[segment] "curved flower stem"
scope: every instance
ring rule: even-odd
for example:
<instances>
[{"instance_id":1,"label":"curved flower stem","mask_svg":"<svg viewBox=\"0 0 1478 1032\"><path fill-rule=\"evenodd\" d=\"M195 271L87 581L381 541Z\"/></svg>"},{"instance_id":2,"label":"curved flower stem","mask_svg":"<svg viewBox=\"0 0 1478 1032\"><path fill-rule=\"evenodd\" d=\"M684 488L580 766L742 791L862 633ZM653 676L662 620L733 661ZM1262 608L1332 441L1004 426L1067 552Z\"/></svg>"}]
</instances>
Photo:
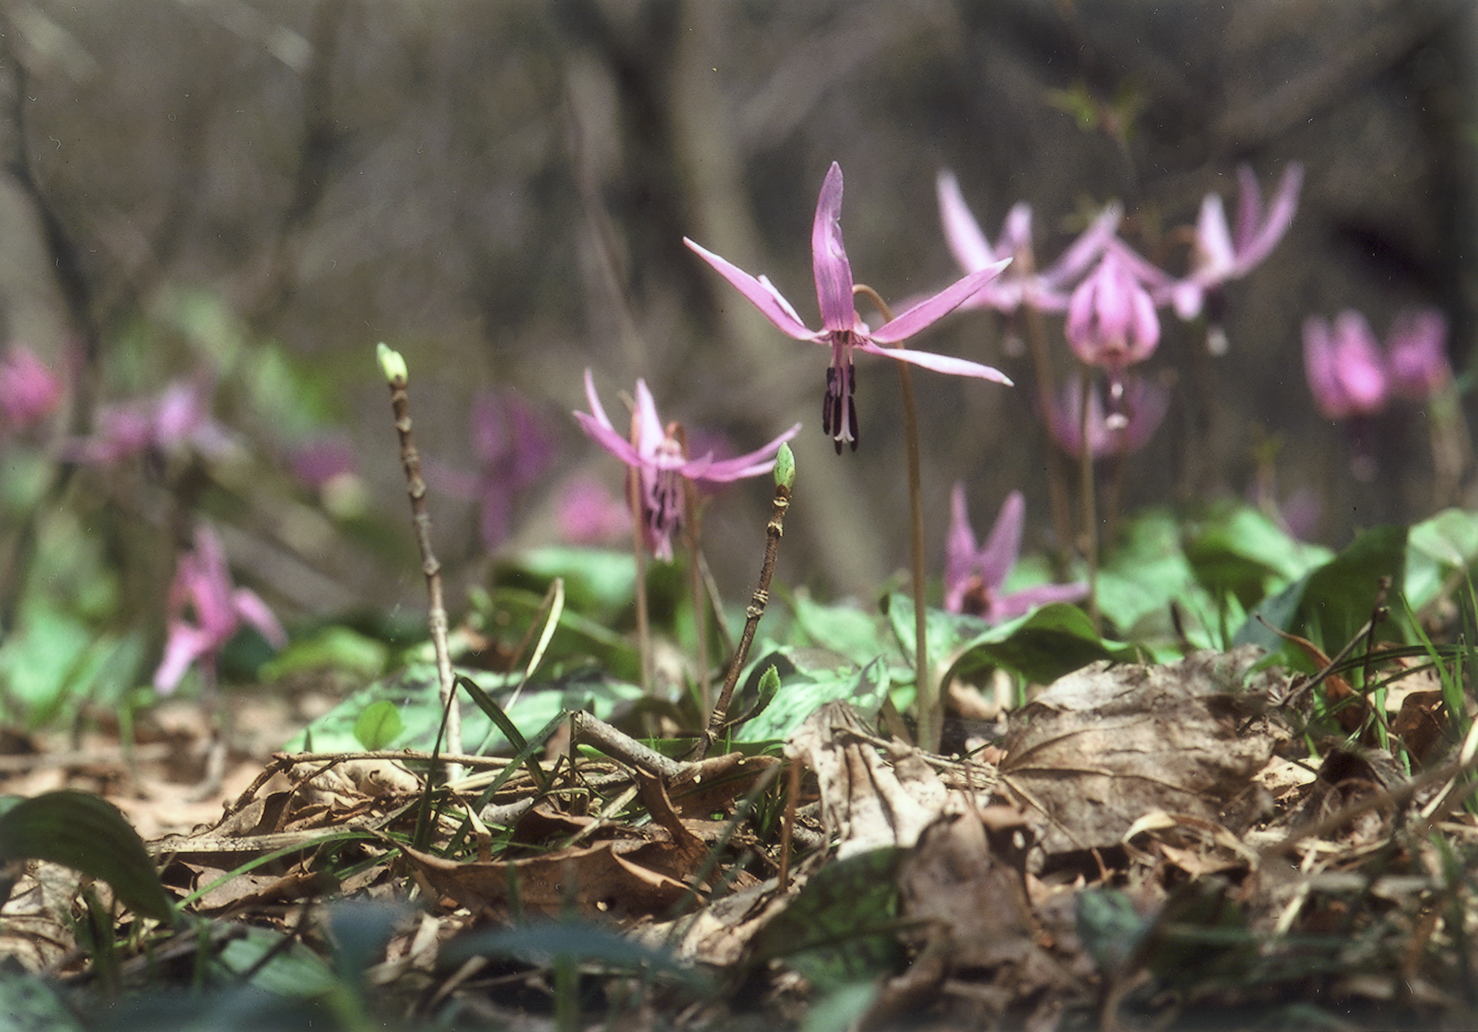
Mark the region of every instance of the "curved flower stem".
<instances>
[{"instance_id":1,"label":"curved flower stem","mask_svg":"<svg viewBox=\"0 0 1478 1032\"><path fill-rule=\"evenodd\" d=\"M1090 444L1089 423L1094 386L1091 376L1085 371L1080 412L1080 427L1081 455L1080 459L1082 520L1083 524L1081 548L1088 567L1088 596L1089 616L1095 630L1100 630L1100 617L1096 592L1098 565L1098 534L1095 489L1094 455Z\"/></svg>"},{"instance_id":2,"label":"curved flower stem","mask_svg":"<svg viewBox=\"0 0 1478 1032\"><path fill-rule=\"evenodd\" d=\"M641 685L644 692L650 693L652 689L650 635L646 579L645 546L643 531L644 517L641 496L640 473L634 469L627 469L627 498L632 518L632 540L635 565L635 602Z\"/></svg>"},{"instance_id":3,"label":"curved flower stem","mask_svg":"<svg viewBox=\"0 0 1478 1032\"><path fill-rule=\"evenodd\" d=\"M911 582L915 614L916 744L927 751L937 752L942 724L942 701L933 682L926 637L927 627L926 591L920 450L916 403L908 363L897 362L904 413L904 425L908 462L908 486L911 526ZM893 312L874 289L864 284L855 284L852 293L868 296L887 322L893 319Z\"/></svg>"},{"instance_id":4,"label":"curved flower stem","mask_svg":"<svg viewBox=\"0 0 1478 1032\"><path fill-rule=\"evenodd\" d=\"M688 556L688 571L691 603L693 612L697 660L696 667L700 714L709 712L713 702L709 672L709 655L707 643L708 609L702 574L700 549L701 531L700 499L695 485L685 478L682 484L686 517L684 535Z\"/></svg>"},{"instance_id":5,"label":"curved flower stem","mask_svg":"<svg viewBox=\"0 0 1478 1032\"><path fill-rule=\"evenodd\" d=\"M1042 313L1031 304L1022 307L1032 359L1037 406L1043 420L1047 420L1054 407L1054 388L1049 347ZM1070 552L1072 539L1072 523L1067 471L1068 463L1049 446L1050 457L1048 483L1054 530L1059 548ZM1030 276L1035 272L1030 248L1017 255L1017 261L1024 263L1023 276Z\"/></svg>"}]
</instances>

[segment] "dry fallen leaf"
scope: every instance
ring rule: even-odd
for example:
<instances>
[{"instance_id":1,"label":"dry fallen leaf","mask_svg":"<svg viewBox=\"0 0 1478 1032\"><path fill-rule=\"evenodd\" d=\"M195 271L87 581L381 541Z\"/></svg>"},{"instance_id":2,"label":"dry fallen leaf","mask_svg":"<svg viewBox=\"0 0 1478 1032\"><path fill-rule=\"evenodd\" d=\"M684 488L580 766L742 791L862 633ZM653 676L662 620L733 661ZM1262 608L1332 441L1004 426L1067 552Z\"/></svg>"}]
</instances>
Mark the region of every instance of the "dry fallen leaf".
<instances>
[{"instance_id":1,"label":"dry fallen leaf","mask_svg":"<svg viewBox=\"0 0 1478 1032\"><path fill-rule=\"evenodd\" d=\"M1242 793L1271 756L1280 733L1262 714L1276 678L1264 672L1243 685L1243 676L1262 653L1248 645L1229 653L1199 652L1179 662L1160 666L1095 664L1056 681L1013 719L1000 769L1001 781L1039 823L1039 837L1047 854L1113 846L1143 814L1160 810L1213 820L1221 819L1224 807Z\"/></svg>"}]
</instances>

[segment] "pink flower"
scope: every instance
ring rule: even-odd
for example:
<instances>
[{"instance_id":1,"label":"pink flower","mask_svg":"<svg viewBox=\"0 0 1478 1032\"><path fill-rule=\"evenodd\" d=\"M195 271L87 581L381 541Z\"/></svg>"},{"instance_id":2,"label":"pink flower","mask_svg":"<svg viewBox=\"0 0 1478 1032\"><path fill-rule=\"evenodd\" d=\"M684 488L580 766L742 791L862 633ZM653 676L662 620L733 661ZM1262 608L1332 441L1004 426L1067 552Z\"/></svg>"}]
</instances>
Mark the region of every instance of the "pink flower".
<instances>
[{"instance_id":1,"label":"pink flower","mask_svg":"<svg viewBox=\"0 0 1478 1032\"><path fill-rule=\"evenodd\" d=\"M1117 373L1127 366L1148 358L1158 345L1160 329L1153 299L1146 287L1144 275L1124 250L1111 246L1103 254L1094 270L1073 291L1069 301L1065 330L1068 340L1079 360L1086 364L1101 366Z\"/></svg>"},{"instance_id":2,"label":"pink flower","mask_svg":"<svg viewBox=\"0 0 1478 1032\"><path fill-rule=\"evenodd\" d=\"M794 308L764 276L754 277L687 238L683 241L722 275L783 332L797 340L814 342L832 349L823 407L823 430L834 438L838 454L845 442L856 450L858 429L853 394L856 385L851 353L856 350L914 364L951 375L971 376L1007 384L1011 381L997 369L969 361L925 352L886 347L917 334L975 294L1007 265L1004 259L968 275L937 294L917 303L873 332L857 314L853 299L853 274L844 248L839 218L843 186L841 169L834 161L827 174L818 201L812 235L813 269L823 329L811 330L801 320Z\"/></svg>"},{"instance_id":3,"label":"pink flower","mask_svg":"<svg viewBox=\"0 0 1478 1032\"><path fill-rule=\"evenodd\" d=\"M1338 315L1333 326L1320 317L1312 316L1305 321L1303 329L1305 368L1311 391L1318 409L1329 419L1341 419L1356 415L1372 414L1383 408L1389 398L1389 385L1384 356L1365 317L1355 310L1345 310Z\"/></svg>"},{"instance_id":4,"label":"pink flower","mask_svg":"<svg viewBox=\"0 0 1478 1032\"><path fill-rule=\"evenodd\" d=\"M64 382L29 348L17 345L11 347L0 361L0 430L14 432L34 425L49 416L59 405L65 391Z\"/></svg>"},{"instance_id":5,"label":"pink flower","mask_svg":"<svg viewBox=\"0 0 1478 1032\"><path fill-rule=\"evenodd\" d=\"M950 612L976 615L994 624L1020 616L1040 606L1053 602L1075 602L1087 596L1086 584L1041 585L1003 596L1000 591L1018 561L1024 524L1025 503L1021 493L1015 490L1007 497L983 547L978 547L968 516L964 484L956 482L951 495L951 520L946 543L945 588L945 609Z\"/></svg>"},{"instance_id":6,"label":"pink flower","mask_svg":"<svg viewBox=\"0 0 1478 1032\"><path fill-rule=\"evenodd\" d=\"M630 509L600 482L590 477L580 477L569 482L559 494L556 503L556 522L560 539L573 544L603 544L613 542L630 531Z\"/></svg>"},{"instance_id":7,"label":"pink flower","mask_svg":"<svg viewBox=\"0 0 1478 1032\"><path fill-rule=\"evenodd\" d=\"M1197 224L1192 270L1188 276L1170 286L1167 293L1180 317L1187 321L1199 315L1224 283L1244 276L1264 260L1286 233L1296 211L1302 180L1302 166L1294 161L1286 168L1270 206L1265 214L1257 179L1251 168L1245 165L1238 169L1240 194L1235 230L1230 229L1220 195L1208 194L1204 197Z\"/></svg>"},{"instance_id":8,"label":"pink flower","mask_svg":"<svg viewBox=\"0 0 1478 1032\"><path fill-rule=\"evenodd\" d=\"M1068 307L1069 287L1105 249L1123 214L1117 205L1108 205L1067 250L1045 269L1037 272L1032 252L1031 207L1021 202L1010 208L999 240L992 246L965 202L954 173L945 170L938 175L937 190L945 238L959 266L967 272L986 271L1005 259L1016 259L1013 265L960 305L964 308L990 307L1008 315L1023 306L1046 312L1062 312Z\"/></svg>"},{"instance_id":9,"label":"pink flower","mask_svg":"<svg viewBox=\"0 0 1478 1032\"><path fill-rule=\"evenodd\" d=\"M209 454L223 451L231 444L227 431L210 416L210 403L213 386L207 377L198 376L190 380L176 380L155 398L101 408L97 417L97 430L91 437L71 440L63 449L64 457L77 462L111 464L143 451L167 451L180 448L190 448Z\"/></svg>"},{"instance_id":10,"label":"pink flower","mask_svg":"<svg viewBox=\"0 0 1478 1032\"><path fill-rule=\"evenodd\" d=\"M1088 399L1087 428L1088 449L1092 458L1121 457L1144 447L1163 420L1169 405L1169 392L1161 386L1131 373L1122 380L1115 410L1107 413L1098 390L1092 387ZM1084 376L1076 374L1069 379L1051 411L1047 414L1048 428L1055 442L1069 455L1080 459L1083 451L1083 400Z\"/></svg>"},{"instance_id":11,"label":"pink flower","mask_svg":"<svg viewBox=\"0 0 1478 1032\"><path fill-rule=\"evenodd\" d=\"M800 431L799 423L761 448L733 459L715 460L712 451L694 460L686 456L677 424L670 424L664 429L651 394L643 380L637 380L631 439L617 432L602 407L595 390L591 370L585 370L585 387L592 413L574 412L575 419L590 438L633 470L640 479L644 539L648 549L658 560L672 561L672 535L681 525L684 514L683 479L699 485L723 483L766 474L773 469L777 449Z\"/></svg>"},{"instance_id":12,"label":"pink flower","mask_svg":"<svg viewBox=\"0 0 1478 1032\"><path fill-rule=\"evenodd\" d=\"M163 658L154 676L155 689L163 694L172 693L190 666L199 663L207 678L214 680L217 653L237 633L243 621L258 630L275 648L286 646L287 637L280 623L259 596L247 589L233 589L222 544L214 531L203 525L196 529L194 551L180 556L168 596L168 634Z\"/></svg>"},{"instance_id":13,"label":"pink flower","mask_svg":"<svg viewBox=\"0 0 1478 1032\"><path fill-rule=\"evenodd\" d=\"M1452 372L1446 353L1447 320L1439 310L1428 309L1405 309L1397 313L1387 337L1388 364L1394 393L1409 400L1423 401L1452 380Z\"/></svg>"},{"instance_id":14,"label":"pink flower","mask_svg":"<svg viewBox=\"0 0 1478 1032\"><path fill-rule=\"evenodd\" d=\"M482 390L474 399L471 418L471 443L479 464L478 472L469 474L434 465L430 470L436 485L451 494L480 502L480 534L484 547L494 551L510 534L514 496L536 483L553 462L555 449L551 434L541 415L514 390Z\"/></svg>"}]
</instances>

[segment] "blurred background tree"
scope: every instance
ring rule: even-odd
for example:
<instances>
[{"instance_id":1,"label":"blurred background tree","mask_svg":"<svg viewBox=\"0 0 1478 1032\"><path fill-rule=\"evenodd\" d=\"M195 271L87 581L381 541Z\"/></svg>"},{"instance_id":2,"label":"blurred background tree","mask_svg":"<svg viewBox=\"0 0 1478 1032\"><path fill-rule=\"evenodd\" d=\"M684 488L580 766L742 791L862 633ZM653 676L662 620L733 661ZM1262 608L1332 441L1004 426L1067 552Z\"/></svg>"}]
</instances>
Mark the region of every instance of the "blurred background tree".
<instances>
[{"instance_id":1,"label":"blurred background tree","mask_svg":"<svg viewBox=\"0 0 1478 1032\"><path fill-rule=\"evenodd\" d=\"M1315 537L1340 546L1356 527L1426 515L1439 503L1419 412L1393 416L1378 427L1373 480L1351 478L1345 440L1311 403L1299 349L1303 318L1356 306L1382 328L1403 305L1436 305L1450 317L1454 367L1469 365L1475 298L1475 8L1462 0L1277 0L1159 4L1119 0L803 0L506 0L502 2L131 0L88 5L6 0L0 56L0 330L73 374L67 432L88 434L98 404L149 394L205 370L216 416L240 436L236 464L154 463L154 492L71 484L64 469L38 500L70 492L128 597L163 599L172 552L190 541L190 508L230 525L225 545L264 596L291 614L420 604L421 578L402 527L402 484L372 344L386 339L408 355L422 452L456 469L476 468L480 446L467 427L480 390L513 388L559 439L552 467L514 506L512 548L549 539L561 485L592 473L619 491L619 473L573 427L587 364L604 392L646 378L665 414L724 432L738 453L805 419L795 450L803 473L778 579L867 596L908 561L897 382L885 362L858 365L862 452L837 457L820 429L821 354L785 339L682 246L684 234L774 281L811 319L809 230L818 184L832 159L846 170L845 235L858 276L895 304L957 276L939 227L934 176L948 166L990 234L1017 200L1034 206L1038 254L1050 260L1106 200L1125 202L1125 232L1148 257L1184 269L1184 238L1207 191L1234 202L1237 165L1251 163L1267 190L1290 160L1305 164L1303 198L1291 232L1260 270L1227 290L1227 354L1207 356L1203 329L1165 316L1166 336L1149 370L1175 389L1166 425L1129 469L1124 504L1307 491L1321 502ZM927 520L938 569L951 483L960 478L985 512L1017 487L1026 493L1029 543L1049 536L1044 472L1051 457L1031 392L919 372ZM742 598L758 561L767 493L739 493L707 523L709 555L727 597ZM948 318L919 346L991 363L1026 381L1030 368L992 317L975 311ZM463 579L484 575L479 515L466 490L433 499L441 554ZM339 505L294 470L294 457L325 445L360 476L369 501ZM35 538L18 526L4 532L3 589L12 594ZM1061 372L1071 364L1056 325Z\"/></svg>"}]
</instances>

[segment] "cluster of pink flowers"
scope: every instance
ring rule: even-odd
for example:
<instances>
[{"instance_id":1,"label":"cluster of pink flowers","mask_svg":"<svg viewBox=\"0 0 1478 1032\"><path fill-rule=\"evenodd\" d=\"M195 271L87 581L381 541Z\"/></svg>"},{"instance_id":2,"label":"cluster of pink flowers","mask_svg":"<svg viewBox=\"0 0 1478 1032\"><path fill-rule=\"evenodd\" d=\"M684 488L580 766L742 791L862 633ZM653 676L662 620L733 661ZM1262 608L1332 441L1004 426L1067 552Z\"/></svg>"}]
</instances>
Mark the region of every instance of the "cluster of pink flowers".
<instances>
[{"instance_id":1,"label":"cluster of pink flowers","mask_svg":"<svg viewBox=\"0 0 1478 1032\"><path fill-rule=\"evenodd\" d=\"M1321 413L1332 420L1371 415L1382 410L1394 398L1421 402L1452 380L1452 374L1446 352L1447 320L1438 310L1406 309L1395 315L1383 350L1364 315L1354 310L1343 310L1332 323L1315 315L1306 320L1303 330L1305 368L1313 399Z\"/></svg>"},{"instance_id":2,"label":"cluster of pink flowers","mask_svg":"<svg viewBox=\"0 0 1478 1032\"><path fill-rule=\"evenodd\" d=\"M821 327L813 330L767 277L752 275L688 238L683 241L783 332L795 340L822 345L831 353L823 392L822 425L838 451L857 448L859 437L853 358L858 351L950 374L1010 384L1003 372L981 363L897 346L957 308L988 308L1012 320L1022 308L1064 315L1066 340L1082 366L1107 371L1108 405L1090 376L1081 373L1067 382L1053 411L1042 413L1056 442L1071 454L1122 455L1144 444L1166 413L1168 392L1129 370L1155 352L1161 336L1159 308L1170 307L1185 321L1206 316L1216 341L1224 285L1244 276L1265 259L1286 232L1297 206L1303 170L1291 163L1266 209L1256 177L1246 167L1238 171L1241 193L1235 225L1229 224L1221 197L1208 194L1200 210L1189 269L1177 278L1152 265L1118 236L1121 210L1107 206L1057 260L1039 269L1033 253L1030 206L1013 206L998 241L991 243L969 210L953 173L941 172L937 187L946 242L966 275L873 329L856 311L854 281L839 222L844 179L834 162L823 181L812 226L811 253ZM591 411L575 413L584 432L629 467L637 478L645 547L660 559L672 558L672 536L684 517L681 481L722 482L767 472L773 465L775 451L798 427L737 460L691 459L680 427L662 425L645 382L638 381L630 434L618 432L599 403L589 369L585 385ZM1044 601L1082 597L1081 585L1060 586L1003 598L999 592L1019 546L1024 503L1018 493L1010 496L984 550L977 549L964 510L963 488L957 488L948 551L947 606L998 620Z\"/></svg>"},{"instance_id":3,"label":"cluster of pink flowers","mask_svg":"<svg viewBox=\"0 0 1478 1032\"><path fill-rule=\"evenodd\" d=\"M966 270L979 270L1006 257L1017 259L1012 268L966 301L964 307L986 307L1013 318L1021 307L1065 315L1065 337L1080 364L1107 372L1109 401L1106 406L1093 379L1081 373L1070 379L1044 418L1057 445L1077 457L1086 446L1094 458L1125 454L1145 444L1159 424L1170 401L1164 388L1129 371L1153 355L1161 339L1160 308L1171 307L1182 320L1207 319L1213 349L1226 347L1219 323L1225 285L1247 275L1269 255L1291 225L1302 183L1302 166L1290 163L1267 207L1252 169L1239 168L1240 196L1235 225L1229 224L1222 198L1213 192L1204 198L1196 224L1189 270L1177 278L1150 263L1117 235L1121 212L1115 204L1105 208L1056 261L1037 273L1032 243L1030 206L1021 203L1012 208L997 244L991 245L970 211L952 172L939 174L938 196L945 237L959 265ZM1088 392L1085 428L1084 391Z\"/></svg>"}]
</instances>

